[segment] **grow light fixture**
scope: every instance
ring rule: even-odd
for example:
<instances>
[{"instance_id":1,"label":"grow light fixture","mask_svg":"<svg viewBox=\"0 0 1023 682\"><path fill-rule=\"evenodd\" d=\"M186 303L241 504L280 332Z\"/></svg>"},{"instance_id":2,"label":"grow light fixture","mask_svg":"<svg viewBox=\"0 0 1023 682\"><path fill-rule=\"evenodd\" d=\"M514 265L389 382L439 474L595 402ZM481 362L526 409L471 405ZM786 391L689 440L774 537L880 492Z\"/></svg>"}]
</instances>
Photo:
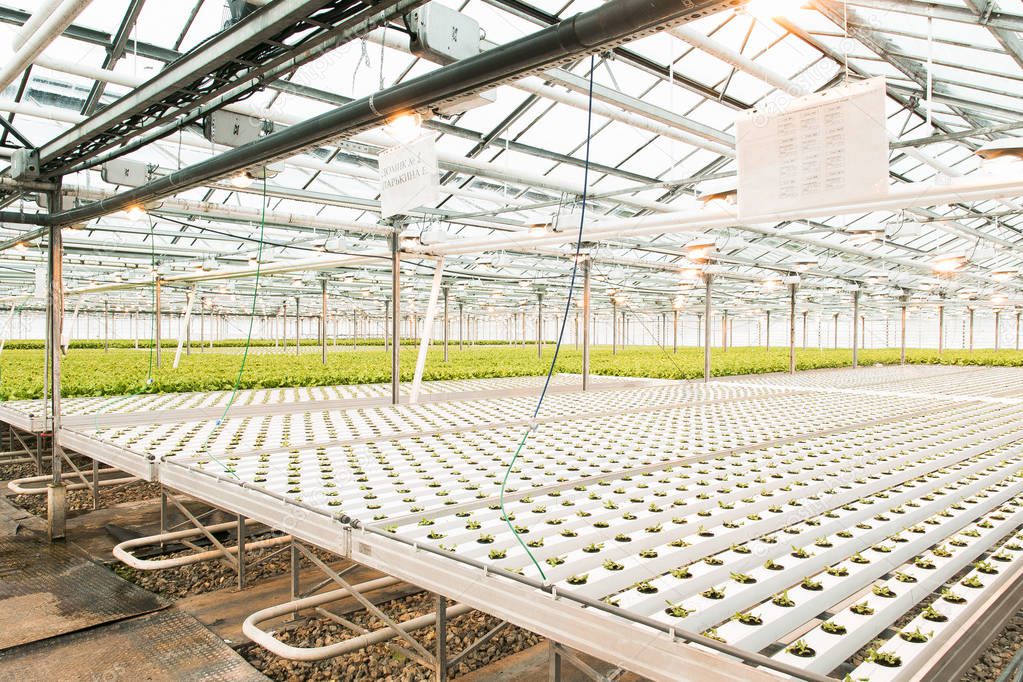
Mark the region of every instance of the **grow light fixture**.
<instances>
[{"instance_id":1,"label":"grow light fixture","mask_svg":"<svg viewBox=\"0 0 1023 682\"><path fill-rule=\"evenodd\" d=\"M143 206L137 205L133 205L125 209L125 214L130 220L137 221L142 219L146 212Z\"/></svg>"},{"instance_id":2,"label":"grow light fixture","mask_svg":"<svg viewBox=\"0 0 1023 682\"><path fill-rule=\"evenodd\" d=\"M547 231L547 224L533 224L528 227L528 233L530 237L539 237L545 235Z\"/></svg>"},{"instance_id":3,"label":"grow light fixture","mask_svg":"<svg viewBox=\"0 0 1023 682\"><path fill-rule=\"evenodd\" d=\"M767 291L771 291L779 289L782 285L782 279L775 277L770 277L762 280L761 283L761 288Z\"/></svg>"},{"instance_id":4,"label":"grow light fixture","mask_svg":"<svg viewBox=\"0 0 1023 682\"><path fill-rule=\"evenodd\" d=\"M991 302L996 305L1003 305L1008 302L1008 298L1005 294L1001 293L996 293L991 296Z\"/></svg>"},{"instance_id":5,"label":"grow light fixture","mask_svg":"<svg viewBox=\"0 0 1023 682\"><path fill-rule=\"evenodd\" d=\"M848 236L847 240L850 244L860 246L871 243L879 239L884 232L875 228L849 228L845 231Z\"/></svg>"},{"instance_id":6,"label":"grow light fixture","mask_svg":"<svg viewBox=\"0 0 1023 682\"><path fill-rule=\"evenodd\" d=\"M714 239L699 239L684 245L684 251L688 259L696 263L705 263L710 259L715 250L716 246Z\"/></svg>"},{"instance_id":7,"label":"grow light fixture","mask_svg":"<svg viewBox=\"0 0 1023 682\"><path fill-rule=\"evenodd\" d=\"M700 279L702 272L699 268L685 268L679 272L681 279L681 286L691 286L692 284Z\"/></svg>"},{"instance_id":8,"label":"grow light fixture","mask_svg":"<svg viewBox=\"0 0 1023 682\"><path fill-rule=\"evenodd\" d=\"M991 272L991 278L996 281L1001 282L1005 282L1010 280L1014 277L1018 275L1018 272L1013 270L1000 270Z\"/></svg>"},{"instance_id":9,"label":"grow light fixture","mask_svg":"<svg viewBox=\"0 0 1023 682\"><path fill-rule=\"evenodd\" d=\"M1002 158L1008 158L1016 161L1023 160L1023 139L1010 137L987 142L975 151L975 154L986 160L990 160Z\"/></svg>"},{"instance_id":10,"label":"grow light fixture","mask_svg":"<svg viewBox=\"0 0 1023 682\"><path fill-rule=\"evenodd\" d=\"M15 252L22 253L27 252L28 246L25 241L20 241L15 243L12 248Z\"/></svg>"},{"instance_id":11,"label":"grow light fixture","mask_svg":"<svg viewBox=\"0 0 1023 682\"><path fill-rule=\"evenodd\" d=\"M795 260L790 267L793 271L802 273L807 271L811 268L819 266L819 258L815 257L804 257Z\"/></svg>"},{"instance_id":12,"label":"grow light fixture","mask_svg":"<svg viewBox=\"0 0 1023 682\"><path fill-rule=\"evenodd\" d=\"M960 254L951 254L949 255L943 255L936 258L931 261L931 267L935 272L943 274L949 274L957 272L963 269L969 260L965 256Z\"/></svg>"}]
</instances>

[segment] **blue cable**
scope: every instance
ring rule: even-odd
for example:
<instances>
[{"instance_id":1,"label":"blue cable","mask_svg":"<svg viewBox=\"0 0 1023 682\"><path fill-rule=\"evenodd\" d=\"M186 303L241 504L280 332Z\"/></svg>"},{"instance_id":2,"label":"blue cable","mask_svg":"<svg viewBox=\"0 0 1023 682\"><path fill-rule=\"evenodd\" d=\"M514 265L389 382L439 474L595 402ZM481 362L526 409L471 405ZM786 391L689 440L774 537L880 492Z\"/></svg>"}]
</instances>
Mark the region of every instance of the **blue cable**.
<instances>
[{"instance_id":1,"label":"blue cable","mask_svg":"<svg viewBox=\"0 0 1023 682\"><path fill-rule=\"evenodd\" d=\"M582 245L588 195L588 185L592 128L593 95L595 64L595 55L591 55L589 78L587 121L587 130L585 148L584 173L581 212L569 289L562 321L554 352L543 387L532 416L533 424L525 431L507 468L500 489L500 506L503 519L519 543L538 570L542 578L546 583L547 577L541 566L511 522L505 509L505 491L507 482L516 461L523 449L531 432L537 428L536 422L550 385L566 328L572 302Z\"/></svg>"}]
</instances>

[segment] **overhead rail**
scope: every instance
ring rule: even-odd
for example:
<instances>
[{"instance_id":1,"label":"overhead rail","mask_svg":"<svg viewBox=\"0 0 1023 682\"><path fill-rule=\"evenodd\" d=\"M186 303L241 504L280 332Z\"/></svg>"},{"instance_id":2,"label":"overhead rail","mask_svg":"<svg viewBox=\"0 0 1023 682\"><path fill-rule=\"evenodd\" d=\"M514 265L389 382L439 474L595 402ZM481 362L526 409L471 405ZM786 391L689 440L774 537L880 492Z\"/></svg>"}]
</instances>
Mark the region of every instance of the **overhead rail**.
<instances>
[{"instance_id":1,"label":"overhead rail","mask_svg":"<svg viewBox=\"0 0 1023 682\"><path fill-rule=\"evenodd\" d=\"M565 20L557 25L386 89L181 170L112 198L51 215L50 220L57 224L72 224L161 198L208 181L228 176L240 169L283 159L329 140L340 139L374 127L393 116L411 111L428 111L437 106L559 64L566 63L582 54L610 48L635 38L659 32L669 25L705 16L740 4L739 0L706 0L686 5L670 0L620 0ZM17 222L29 222L23 215L15 214ZM263 8L268 11L279 3Z\"/></svg>"},{"instance_id":2,"label":"overhead rail","mask_svg":"<svg viewBox=\"0 0 1023 682\"><path fill-rule=\"evenodd\" d=\"M38 159L41 177L61 175L71 167L133 137L174 120L176 125L196 120L211 109L202 106L215 101L222 105L244 97L262 86L264 80L288 73L370 28L382 25L421 4L425 0L382 0L370 5L353 0L277 0L251 13L230 28L218 34L169 65L156 76L77 126L40 147Z\"/></svg>"}]
</instances>

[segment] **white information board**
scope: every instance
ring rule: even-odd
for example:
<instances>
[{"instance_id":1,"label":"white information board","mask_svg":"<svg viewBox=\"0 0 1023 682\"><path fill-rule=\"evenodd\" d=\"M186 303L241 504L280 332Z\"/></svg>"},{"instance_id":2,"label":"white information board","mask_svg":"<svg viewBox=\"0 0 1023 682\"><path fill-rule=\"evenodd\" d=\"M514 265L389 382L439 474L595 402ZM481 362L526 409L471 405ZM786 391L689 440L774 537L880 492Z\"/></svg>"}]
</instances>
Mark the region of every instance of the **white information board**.
<instances>
[{"instance_id":1,"label":"white information board","mask_svg":"<svg viewBox=\"0 0 1023 682\"><path fill-rule=\"evenodd\" d=\"M435 140L427 135L412 142L399 145L381 152L379 156L379 171L381 183L381 217L386 218L411 211L412 209L434 203L438 200L438 164Z\"/></svg>"},{"instance_id":2,"label":"white information board","mask_svg":"<svg viewBox=\"0 0 1023 682\"><path fill-rule=\"evenodd\" d=\"M776 111L769 105L742 113L737 120L738 194L739 217L752 216L809 207L842 200L852 201L884 196L888 186L888 136L885 128L885 78L872 78L796 99Z\"/></svg>"}]
</instances>

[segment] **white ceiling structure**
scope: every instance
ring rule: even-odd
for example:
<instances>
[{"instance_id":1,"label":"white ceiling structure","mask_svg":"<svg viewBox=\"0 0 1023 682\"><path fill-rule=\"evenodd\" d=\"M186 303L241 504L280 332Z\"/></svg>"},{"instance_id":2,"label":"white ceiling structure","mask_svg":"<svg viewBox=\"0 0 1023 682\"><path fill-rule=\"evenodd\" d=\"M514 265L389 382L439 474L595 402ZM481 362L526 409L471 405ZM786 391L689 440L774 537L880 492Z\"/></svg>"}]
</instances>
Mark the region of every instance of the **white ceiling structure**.
<instances>
[{"instance_id":1,"label":"white ceiling structure","mask_svg":"<svg viewBox=\"0 0 1023 682\"><path fill-rule=\"evenodd\" d=\"M701 307L700 265L686 258L687 243L716 240L714 306L740 316L788 306L779 277L800 273L799 306L831 311L847 310L849 292L858 287L868 308L891 309L905 296L928 309L940 301L983 308L1023 306L1020 206L1012 195L949 194L900 206L867 206L748 225L696 199L735 180L735 118L744 110L877 75L887 78L887 128L892 140L889 167L892 191L983 181L993 170L974 152L984 144L1020 134L1023 109L1017 94L1023 74L1023 17L1004 1L966 0L934 4L908 0L753 0L749 3L632 41L618 48L498 86L494 102L451 117L435 116L423 124L425 133L436 137L442 174L439 200L403 220L406 254L405 292L413 309L424 308L437 255L445 254L444 271L455 299L472 308L506 312L534 305L538 289L552 305L564 300L572 270L575 229L556 234L538 227L579 212L584 182L589 82L594 81L584 250L592 256L597 310L607 308L614 293L639 312ZM110 213L65 230L65 286L123 310L149 307L153 273L180 284L168 305L178 305L193 278L214 306L246 313L255 282L251 275L220 283L219 275L252 265L263 238L263 264L287 272L262 274L257 311L272 314L284 299L302 295L315 310L324 272L337 305L381 314L390 270L380 213L377 156L393 139L378 127L283 159L279 173L266 181L215 180L177 193L140 211ZM21 147L42 147L118 102L131 99L142 85L233 26L222 0L53 2L9 0L0 7L0 47L14 54L50 25L43 14L55 6L79 5L61 30L47 37L27 68L4 67L1 100L0 155ZM360 33L225 108L258 117L276 131L442 67L409 52L409 36L400 19ZM479 21L488 48L505 44L602 4L596 0L450 0L447 4ZM162 176L223 153L192 123L124 152L127 134L102 153L145 162ZM35 271L45 263L46 240L22 238L32 226L8 221L0 226L0 297L18 302L35 287ZM103 182L98 166L77 169L67 164L62 190L78 206L127 189ZM31 183L16 188L5 178L6 211L42 211ZM935 258L962 255L965 265L950 275L934 271ZM439 245L418 245L420 232L446 233ZM263 12L277 3L273 0L248 7Z\"/></svg>"}]
</instances>

